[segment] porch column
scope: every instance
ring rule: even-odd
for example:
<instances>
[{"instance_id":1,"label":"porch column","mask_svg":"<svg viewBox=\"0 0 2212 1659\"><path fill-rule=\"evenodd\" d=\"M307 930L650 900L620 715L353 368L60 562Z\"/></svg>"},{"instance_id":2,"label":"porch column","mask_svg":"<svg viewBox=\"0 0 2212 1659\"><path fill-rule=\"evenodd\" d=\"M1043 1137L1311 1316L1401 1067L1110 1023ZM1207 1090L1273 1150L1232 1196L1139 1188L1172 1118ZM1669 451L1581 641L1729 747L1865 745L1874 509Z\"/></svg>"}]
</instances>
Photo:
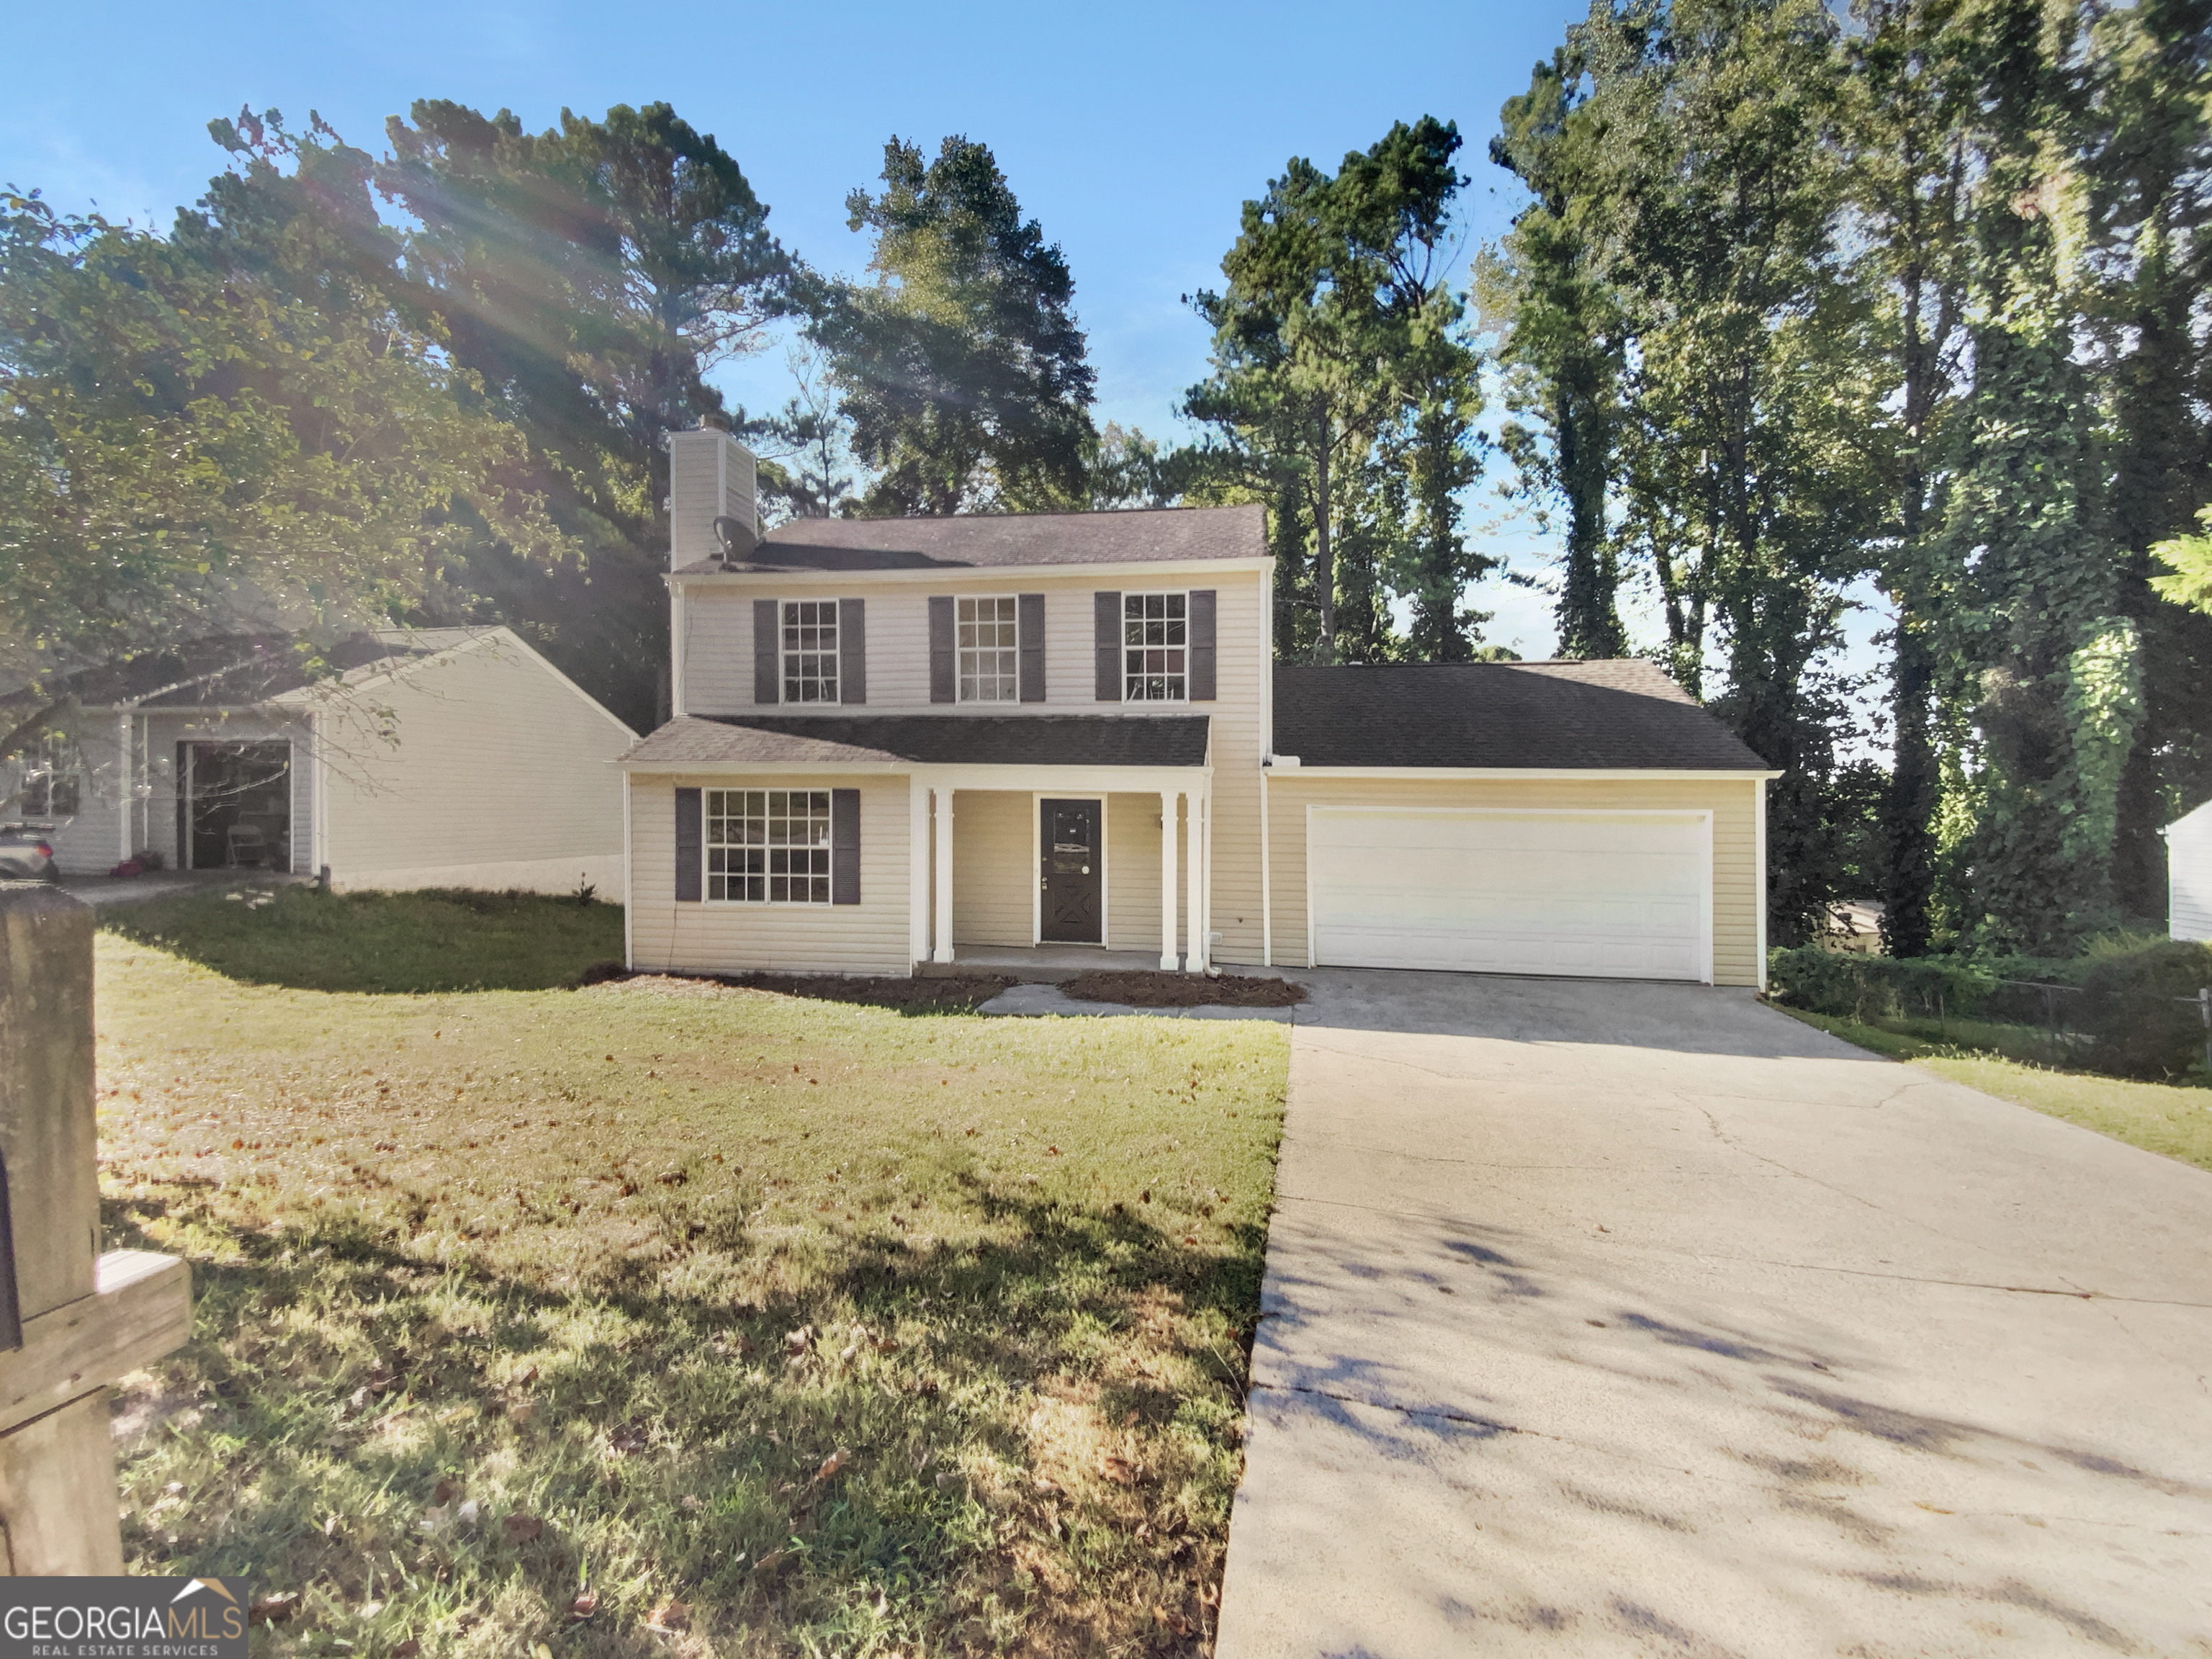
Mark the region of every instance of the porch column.
<instances>
[{"instance_id":1,"label":"porch column","mask_svg":"<svg viewBox=\"0 0 2212 1659\"><path fill-rule=\"evenodd\" d=\"M1181 966L1177 950L1176 851L1178 793L1171 790L1162 793L1161 836L1162 937L1161 969L1174 972Z\"/></svg>"},{"instance_id":2,"label":"porch column","mask_svg":"<svg viewBox=\"0 0 2212 1659\"><path fill-rule=\"evenodd\" d=\"M930 920L929 887L932 867L930 854L930 805L928 787L919 776L910 777L909 828L909 961L916 965L930 959Z\"/></svg>"},{"instance_id":3,"label":"porch column","mask_svg":"<svg viewBox=\"0 0 2212 1659\"><path fill-rule=\"evenodd\" d=\"M1185 905L1188 919L1187 972L1202 972L1207 960L1203 895L1205 884L1205 837L1203 830L1204 798L1202 792L1192 791L1188 797L1190 819L1187 841L1187 877Z\"/></svg>"},{"instance_id":4,"label":"porch column","mask_svg":"<svg viewBox=\"0 0 2212 1659\"><path fill-rule=\"evenodd\" d=\"M936 791L935 902L936 915L933 961L948 964L954 960L953 936L953 862L952 859L953 790L940 787Z\"/></svg>"}]
</instances>

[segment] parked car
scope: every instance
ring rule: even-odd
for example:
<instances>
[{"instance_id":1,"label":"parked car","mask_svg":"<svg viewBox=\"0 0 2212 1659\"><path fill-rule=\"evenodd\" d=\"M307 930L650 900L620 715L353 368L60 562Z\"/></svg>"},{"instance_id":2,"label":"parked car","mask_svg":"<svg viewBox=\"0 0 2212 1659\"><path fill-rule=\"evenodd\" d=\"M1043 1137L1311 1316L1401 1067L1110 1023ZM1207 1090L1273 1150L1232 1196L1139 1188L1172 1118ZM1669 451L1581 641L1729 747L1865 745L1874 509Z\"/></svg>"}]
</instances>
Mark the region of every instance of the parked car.
<instances>
[{"instance_id":1,"label":"parked car","mask_svg":"<svg viewBox=\"0 0 2212 1659\"><path fill-rule=\"evenodd\" d=\"M19 823L0 825L0 879L58 881L59 876L48 830L44 828Z\"/></svg>"}]
</instances>

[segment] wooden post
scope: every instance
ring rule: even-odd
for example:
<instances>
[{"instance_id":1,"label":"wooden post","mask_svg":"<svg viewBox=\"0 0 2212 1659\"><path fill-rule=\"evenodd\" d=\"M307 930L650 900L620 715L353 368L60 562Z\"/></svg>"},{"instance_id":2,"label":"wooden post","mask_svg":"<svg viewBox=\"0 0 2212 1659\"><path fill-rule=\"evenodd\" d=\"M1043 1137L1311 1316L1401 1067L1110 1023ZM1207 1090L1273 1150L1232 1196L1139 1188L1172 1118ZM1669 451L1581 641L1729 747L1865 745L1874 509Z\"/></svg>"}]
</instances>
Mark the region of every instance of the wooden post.
<instances>
[{"instance_id":1,"label":"wooden post","mask_svg":"<svg viewBox=\"0 0 2212 1659\"><path fill-rule=\"evenodd\" d=\"M0 1221L6 1231L0 1267L6 1275L15 1328L0 1328L0 1540L10 1576L121 1575L123 1562L107 1405L109 1382L183 1344L190 1334L190 1269L182 1259L134 1250L100 1254L94 1074L92 914L90 908L44 884L0 884Z\"/></svg>"}]
</instances>

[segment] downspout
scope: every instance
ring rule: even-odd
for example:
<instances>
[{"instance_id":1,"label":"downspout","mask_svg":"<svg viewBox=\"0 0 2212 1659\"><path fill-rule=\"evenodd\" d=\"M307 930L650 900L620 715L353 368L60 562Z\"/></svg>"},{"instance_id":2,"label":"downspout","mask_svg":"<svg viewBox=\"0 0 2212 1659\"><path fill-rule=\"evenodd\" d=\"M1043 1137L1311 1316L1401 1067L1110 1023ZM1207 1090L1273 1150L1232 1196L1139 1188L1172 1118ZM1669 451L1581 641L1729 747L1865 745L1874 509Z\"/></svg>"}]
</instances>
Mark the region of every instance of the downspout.
<instances>
[{"instance_id":1,"label":"downspout","mask_svg":"<svg viewBox=\"0 0 2212 1659\"><path fill-rule=\"evenodd\" d=\"M624 967L635 969L633 915L634 911L633 846L631 827L631 775L626 770L621 772L623 854Z\"/></svg>"},{"instance_id":2,"label":"downspout","mask_svg":"<svg viewBox=\"0 0 2212 1659\"><path fill-rule=\"evenodd\" d=\"M131 754L131 718L127 709L118 715L118 770L119 777L118 800L118 862L127 861L131 856L131 810L133 800Z\"/></svg>"},{"instance_id":3,"label":"downspout","mask_svg":"<svg viewBox=\"0 0 2212 1659\"><path fill-rule=\"evenodd\" d=\"M1758 988L1762 994L1768 988L1768 928L1766 779L1762 776L1755 781L1754 808L1756 819L1755 849L1756 977Z\"/></svg>"},{"instance_id":4,"label":"downspout","mask_svg":"<svg viewBox=\"0 0 2212 1659\"><path fill-rule=\"evenodd\" d=\"M1269 817L1269 790L1270 768L1263 762L1260 775L1261 847L1262 903L1262 966L1273 966L1271 853Z\"/></svg>"}]
</instances>

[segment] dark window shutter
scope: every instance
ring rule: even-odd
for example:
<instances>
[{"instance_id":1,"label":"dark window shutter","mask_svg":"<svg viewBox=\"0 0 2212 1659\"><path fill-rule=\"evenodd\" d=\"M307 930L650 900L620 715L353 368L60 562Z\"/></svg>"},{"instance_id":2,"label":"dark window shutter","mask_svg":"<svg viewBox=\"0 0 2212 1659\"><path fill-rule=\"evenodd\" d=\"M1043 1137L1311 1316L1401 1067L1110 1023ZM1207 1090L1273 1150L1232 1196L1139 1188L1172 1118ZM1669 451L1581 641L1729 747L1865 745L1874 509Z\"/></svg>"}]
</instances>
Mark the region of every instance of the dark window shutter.
<instances>
[{"instance_id":1,"label":"dark window shutter","mask_svg":"<svg viewBox=\"0 0 2212 1659\"><path fill-rule=\"evenodd\" d=\"M1117 591L1094 592L1096 669L1095 701L1120 702L1122 699L1121 645L1121 593Z\"/></svg>"},{"instance_id":2,"label":"dark window shutter","mask_svg":"<svg viewBox=\"0 0 2212 1659\"><path fill-rule=\"evenodd\" d=\"M1039 593L1018 595L1018 696L1022 702L1041 702L1046 701L1045 595Z\"/></svg>"},{"instance_id":3,"label":"dark window shutter","mask_svg":"<svg viewBox=\"0 0 2212 1659\"><path fill-rule=\"evenodd\" d=\"M858 789L832 789L831 793L831 901L833 904L858 904L860 901L860 799Z\"/></svg>"},{"instance_id":4,"label":"dark window shutter","mask_svg":"<svg viewBox=\"0 0 2212 1659\"><path fill-rule=\"evenodd\" d=\"M1194 590L1188 594L1188 663L1187 696L1190 701L1212 701L1216 699L1216 590Z\"/></svg>"},{"instance_id":5,"label":"dark window shutter","mask_svg":"<svg viewBox=\"0 0 2212 1659\"><path fill-rule=\"evenodd\" d=\"M757 704L775 705L781 702L781 636L777 601L760 599L754 602L754 698Z\"/></svg>"},{"instance_id":6,"label":"dark window shutter","mask_svg":"<svg viewBox=\"0 0 2212 1659\"><path fill-rule=\"evenodd\" d=\"M864 704L866 701L865 603L862 599L842 599L838 601L839 702L848 704Z\"/></svg>"},{"instance_id":7,"label":"dark window shutter","mask_svg":"<svg viewBox=\"0 0 2212 1659\"><path fill-rule=\"evenodd\" d=\"M931 596L928 600L928 635L930 656L929 696L933 703L949 703L956 701L957 687L956 621L955 599L950 596Z\"/></svg>"},{"instance_id":8,"label":"dark window shutter","mask_svg":"<svg viewBox=\"0 0 2212 1659\"><path fill-rule=\"evenodd\" d=\"M702 791L697 787L679 787L675 790L675 898L680 902L702 899Z\"/></svg>"}]
</instances>

